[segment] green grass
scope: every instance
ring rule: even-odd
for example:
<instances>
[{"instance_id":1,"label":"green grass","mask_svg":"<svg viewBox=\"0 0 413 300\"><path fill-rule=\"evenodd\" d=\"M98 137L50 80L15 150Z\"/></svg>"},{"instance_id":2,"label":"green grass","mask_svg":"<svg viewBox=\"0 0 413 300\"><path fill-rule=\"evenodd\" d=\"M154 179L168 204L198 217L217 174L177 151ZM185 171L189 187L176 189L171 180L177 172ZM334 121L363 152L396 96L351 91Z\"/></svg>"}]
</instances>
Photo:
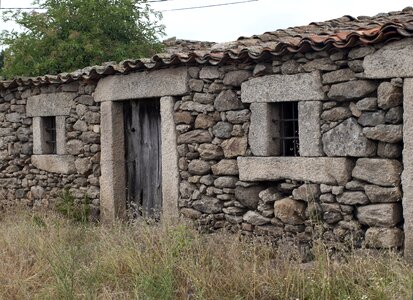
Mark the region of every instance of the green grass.
<instances>
[{"instance_id":1,"label":"green grass","mask_svg":"<svg viewBox=\"0 0 413 300\"><path fill-rule=\"evenodd\" d=\"M297 249L288 245L277 250L257 241L245 241L238 236L222 233L203 235L185 225L116 224L110 227L70 221L51 212L43 213L19 212L0 216L0 299L318 299L411 299L413 287L413 269L397 253L358 251L346 254L339 260L332 260L323 244L316 242L313 262L302 265Z\"/></svg>"}]
</instances>

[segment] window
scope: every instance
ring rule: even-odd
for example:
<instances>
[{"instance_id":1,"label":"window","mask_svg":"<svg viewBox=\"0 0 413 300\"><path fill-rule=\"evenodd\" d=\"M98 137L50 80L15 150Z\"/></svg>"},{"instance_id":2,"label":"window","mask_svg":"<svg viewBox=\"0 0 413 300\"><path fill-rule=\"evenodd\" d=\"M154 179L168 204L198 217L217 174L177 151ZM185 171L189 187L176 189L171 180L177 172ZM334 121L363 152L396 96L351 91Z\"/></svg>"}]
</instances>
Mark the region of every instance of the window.
<instances>
[{"instance_id":1,"label":"window","mask_svg":"<svg viewBox=\"0 0 413 300\"><path fill-rule=\"evenodd\" d=\"M43 154L56 154L56 117L51 116L53 117L42 117L43 143L44 143L43 150Z\"/></svg>"},{"instance_id":2,"label":"window","mask_svg":"<svg viewBox=\"0 0 413 300\"><path fill-rule=\"evenodd\" d=\"M42 116L40 117L33 117L33 154L38 155L58 154L59 155L66 154L65 147L65 116Z\"/></svg>"},{"instance_id":3,"label":"window","mask_svg":"<svg viewBox=\"0 0 413 300\"><path fill-rule=\"evenodd\" d=\"M298 102L291 102L263 103L253 103L250 105L251 115L251 121L249 133L249 143L254 156L300 156L299 141L299 113Z\"/></svg>"},{"instance_id":4,"label":"window","mask_svg":"<svg viewBox=\"0 0 413 300\"><path fill-rule=\"evenodd\" d=\"M298 102L282 102L274 105L279 105L279 126L278 124L279 132L279 152L281 156L299 156L299 136L298 129L299 131L298 120Z\"/></svg>"},{"instance_id":5,"label":"window","mask_svg":"<svg viewBox=\"0 0 413 300\"><path fill-rule=\"evenodd\" d=\"M281 102L251 103L250 107L251 113L251 121L249 131L249 144L253 156L269 157L270 156L291 156L314 157L323 156L321 140L320 117L322 109L322 105L321 101L287 101Z\"/></svg>"}]
</instances>

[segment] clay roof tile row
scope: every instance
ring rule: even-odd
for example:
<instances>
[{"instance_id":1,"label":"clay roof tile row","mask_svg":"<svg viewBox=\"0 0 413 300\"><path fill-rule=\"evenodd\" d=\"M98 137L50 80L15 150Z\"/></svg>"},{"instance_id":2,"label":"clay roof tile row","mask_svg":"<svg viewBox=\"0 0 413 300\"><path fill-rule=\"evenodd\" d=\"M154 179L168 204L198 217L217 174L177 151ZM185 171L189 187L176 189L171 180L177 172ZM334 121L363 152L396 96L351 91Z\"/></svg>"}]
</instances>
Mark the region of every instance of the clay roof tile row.
<instances>
[{"instance_id":1,"label":"clay roof tile row","mask_svg":"<svg viewBox=\"0 0 413 300\"><path fill-rule=\"evenodd\" d=\"M321 51L332 48L340 49L353 47L359 45L370 45L413 36L413 7L408 7L401 11L379 14L373 17L362 16L357 18L347 16L322 22L313 22L305 26L292 27L249 37L241 37L236 41L216 44L206 43L209 48L198 46L187 51L181 52L159 54L147 59L128 59L119 63L113 62L106 63L100 66L92 66L69 73L63 73L56 75L48 75L30 78L20 77L13 80L0 82L0 89L12 88L25 85L39 85L51 83L64 83L78 80L98 79L102 77L114 74L126 74L132 71L141 71L162 68L169 66L201 64L219 65L231 60L241 62L266 59L271 56L279 56L289 53L316 51ZM181 51L185 43L181 41L176 44L174 51Z\"/></svg>"}]
</instances>

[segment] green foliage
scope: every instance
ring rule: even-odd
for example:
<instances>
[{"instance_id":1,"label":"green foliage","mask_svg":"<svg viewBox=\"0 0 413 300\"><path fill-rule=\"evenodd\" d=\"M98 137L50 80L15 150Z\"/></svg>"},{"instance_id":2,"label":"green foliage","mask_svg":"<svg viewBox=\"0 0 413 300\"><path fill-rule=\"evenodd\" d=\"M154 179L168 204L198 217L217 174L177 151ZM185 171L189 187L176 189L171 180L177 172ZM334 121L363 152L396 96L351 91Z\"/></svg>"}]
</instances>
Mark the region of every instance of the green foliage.
<instances>
[{"instance_id":1,"label":"green foliage","mask_svg":"<svg viewBox=\"0 0 413 300\"><path fill-rule=\"evenodd\" d=\"M65 188L62 193L59 200L57 201L56 206L57 211L58 211L65 216L78 222L86 223L88 221L88 217L90 213L90 208L89 206L90 200L86 193L82 202L77 202L68 188Z\"/></svg>"},{"instance_id":2,"label":"green foliage","mask_svg":"<svg viewBox=\"0 0 413 300\"><path fill-rule=\"evenodd\" d=\"M3 16L4 21L13 20L23 28L23 32L3 31L0 37L0 42L7 47L4 54L4 67L2 71L3 76L10 77L19 75L30 76L68 72L81 68L102 63L108 61L119 61L129 58L147 57L162 49L157 36L163 35L164 26L159 24L161 17L160 13L153 11L146 0L35 0L32 4L46 10L41 12L29 11L6 12Z\"/></svg>"},{"instance_id":3,"label":"green foliage","mask_svg":"<svg viewBox=\"0 0 413 300\"><path fill-rule=\"evenodd\" d=\"M0 51L0 69L2 69L4 64L4 50Z\"/></svg>"}]
</instances>

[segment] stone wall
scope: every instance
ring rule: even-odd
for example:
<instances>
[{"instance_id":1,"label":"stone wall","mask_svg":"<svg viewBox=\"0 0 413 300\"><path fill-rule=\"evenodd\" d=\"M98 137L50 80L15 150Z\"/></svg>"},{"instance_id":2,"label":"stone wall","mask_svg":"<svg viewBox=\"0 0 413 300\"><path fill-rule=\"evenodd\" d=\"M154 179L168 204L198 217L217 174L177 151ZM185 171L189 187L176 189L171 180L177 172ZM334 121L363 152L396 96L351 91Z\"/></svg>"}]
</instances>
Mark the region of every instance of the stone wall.
<instances>
[{"instance_id":1,"label":"stone wall","mask_svg":"<svg viewBox=\"0 0 413 300\"><path fill-rule=\"evenodd\" d=\"M194 67L189 69L191 94L180 99L175 105L175 119L178 136L179 167L181 180L179 208L183 215L196 221L202 230L215 230L223 228L248 235L254 234L267 236L280 240L291 238L306 242L319 235L326 241L341 244L377 247L401 247L403 243L402 191L400 181L402 169L403 78L388 78L384 80L364 78L363 58L376 52L382 45L375 47L362 47L346 50L300 54L290 54L266 63L239 65ZM252 126L251 110L253 102L264 102L301 100L307 96L315 105L300 102L303 112L300 116L300 132L305 131L309 139L300 137L300 147L306 157L263 160L262 156L272 152L259 146L260 140L271 134L266 128L267 116L263 113L257 117L258 126ZM320 89L307 79L302 80L295 74L309 74L315 72L321 75ZM312 96L303 95L302 87L308 84L311 90ZM317 119L316 126L308 128L307 120ZM280 87L268 92L275 80ZM244 87L254 86L248 95Z\"/></svg>"},{"instance_id":2,"label":"stone wall","mask_svg":"<svg viewBox=\"0 0 413 300\"><path fill-rule=\"evenodd\" d=\"M11 90L1 91L0 100L0 206L1 209L20 203L34 207L43 206L52 206L65 188L69 188L73 196L80 201L87 195L91 201L92 215L97 217L99 213L100 139L100 107L91 96L97 83L73 82L66 84L27 88L21 87ZM50 155L33 155L33 118L31 114L41 106L38 101L49 98L55 99L45 106L49 114L53 116L54 104L63 98L69 105L67 115L63 117L64 123L64 141L59 141L64 144L64 154ZM31 101L35 101L30 105L26 104ZM68 95L70 102L65 100Z\"/></svg>"},{"instance_id":3,"label":"stone wall","mask_svg":"<svg viewBox=\"0 0 413 300\"><path fill-rule=\"evenodd\" d=\"M201 230L210 231L223 229L248 235L266 236L276 240L294 239L306 243L318 236L333 244L346 244L350 246L401 247L403 243L402 189L400 179L403 168L403 91L405 80L376 67L374 57L383 57L383 48L390 45L343 50L290 54L268 61L218 66L202 65L180 68L127 75L131 82L127 82L124 76L115 76L100 80L100 94L93 95L97 82L75 82L59 85L3 90L0 95L0 170L1 206L19 202L34 206L52 204L66 186L79 201L88 194L95 216L99 214L100 140L101 105L95 101L94 96L111 108L113 101L151 97L176 96L159 98L174 107L179 176L179 210L182 215L195 221ZM38 107L47 98L54 110L63 97L69 97L70 106L58 108L64 112L64 152L54 156L33 155L33 121ZM277 134L273 114L277 112L277 102L298 101L299 140L301 157L280 157L276 140ZM107 176L108 182L114 181L118 175ZM396 45L393 50L400 56L400 46ZM403 68L403 75L411 69ZM175 85L173 78L179 79Z\"/></svg>"}]
</instances>

